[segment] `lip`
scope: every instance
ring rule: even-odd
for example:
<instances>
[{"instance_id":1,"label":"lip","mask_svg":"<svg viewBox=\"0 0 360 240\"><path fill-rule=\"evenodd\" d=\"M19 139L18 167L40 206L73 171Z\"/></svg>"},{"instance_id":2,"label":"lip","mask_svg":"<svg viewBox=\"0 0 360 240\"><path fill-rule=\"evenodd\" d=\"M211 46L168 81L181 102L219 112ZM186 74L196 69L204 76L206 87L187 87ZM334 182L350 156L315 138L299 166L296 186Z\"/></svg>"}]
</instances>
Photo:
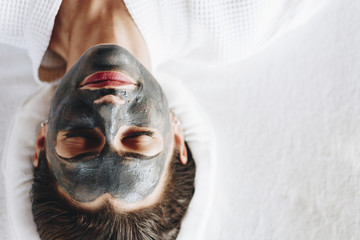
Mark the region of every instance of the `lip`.
<instances>
[{"instance_id":1,"label":"lip","mask_svg":"<svg viewBox=\"0 0 360 240\"><path fill-rule=\"evenodd\" d=\"M128 76L123 73L115 71L104 71L102 72L96 72L86 77L82 83L80 85L80 89L95 89L108 88L112 88L119 89L117 88L126 89L133 89L137 86L135 82L132 78Z\"/></svg>"}]
</instances>

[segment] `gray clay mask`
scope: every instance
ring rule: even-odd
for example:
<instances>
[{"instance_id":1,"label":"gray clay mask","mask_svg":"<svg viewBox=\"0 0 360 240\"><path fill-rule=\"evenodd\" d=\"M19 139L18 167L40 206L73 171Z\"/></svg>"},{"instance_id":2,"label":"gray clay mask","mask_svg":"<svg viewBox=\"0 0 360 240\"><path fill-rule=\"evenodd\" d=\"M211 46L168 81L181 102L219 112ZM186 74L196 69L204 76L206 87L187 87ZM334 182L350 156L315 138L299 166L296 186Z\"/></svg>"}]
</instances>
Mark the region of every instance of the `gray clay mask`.
<instances>
[{"instance_id":1,"label":"gray clay mask","mask_svg":"<svg viewBox=\"0 0 360 240\"><path fill-rule=\"evenodd\" d=\"M46 152L51 169L61 188L74 199L81 202L90 202L104 194L108 193L112 196L128 202L140 201L153 192L159 181L164 169L165 163L172 154L171 144L173 140L169 111L166 98L160 86L154 78L129 52L117 45L98 45L88 50L67 73L61 81L55 93L51 104L46 145ZM104 79L108 72L123 74L135 82L131 89L123 88L103 87L95 81L96 89L83 88L84 79L97 73L101 75L100 79ZM59 153L58 147L64 145L71 149L79 146L85 146L85 151L71 153L69 157ZM115 97L121 99L121 103L104 101L100 103L95 101L105 96ZM155 141L162 144L153 152L150 144ZM147 147L145 153L137 150L138 145ZM121 146L121 151L114 146Z\"/></svg>"}]
</instances>

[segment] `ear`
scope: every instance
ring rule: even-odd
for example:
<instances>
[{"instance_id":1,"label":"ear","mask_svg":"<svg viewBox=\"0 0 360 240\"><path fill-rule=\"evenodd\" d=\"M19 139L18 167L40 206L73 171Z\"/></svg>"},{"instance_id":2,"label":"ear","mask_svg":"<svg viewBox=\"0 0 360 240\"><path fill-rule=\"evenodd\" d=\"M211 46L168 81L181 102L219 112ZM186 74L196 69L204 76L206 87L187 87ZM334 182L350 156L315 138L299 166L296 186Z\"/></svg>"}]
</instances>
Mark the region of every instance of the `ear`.
<instances>
[{"instance_id":1,"label":"ear","mask_svg":"<svg viewBox=\"0 0 360 240\"><path fill-rule=\"evenodd\" d=\"M40 129L37 136L36 143L35 153L34 155L33 164L35 168L38 167L39 157L40 152L44 150L45 146L46 135L47 133L47 128L48 124L44 124Z\"/></svg>"},{"instance_id":2,"label":"ear","mask_svg":"<svg viewBox=\"0 0 360 240\"><path fill-rule=\"evenodd\" d=\"M179 150L180 154L180 162L184 165L186 165L188 161L187 148L186 150L185 139L184 134L182 129L179 123L176 119L177 118L173 117L173 124L174 128L175 142L176 146Z\"/></svg>"}]
</instances>

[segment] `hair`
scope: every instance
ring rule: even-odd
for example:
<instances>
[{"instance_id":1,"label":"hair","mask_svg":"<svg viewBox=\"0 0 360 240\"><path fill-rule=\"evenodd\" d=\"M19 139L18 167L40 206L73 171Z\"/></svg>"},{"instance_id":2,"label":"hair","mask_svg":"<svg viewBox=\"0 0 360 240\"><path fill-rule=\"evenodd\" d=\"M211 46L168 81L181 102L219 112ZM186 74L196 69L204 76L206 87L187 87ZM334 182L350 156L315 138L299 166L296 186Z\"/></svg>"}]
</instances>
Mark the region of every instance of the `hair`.
<instances>
[{"instance_id":1,"label":"hair","mask_svg":"<svg viewBox=\"0 0 360 240\"><path fill-rule=\"evenodd\" d=\"M184 217L195 190L194 183L196 166L188 147L186 146L188 153L188 161L186 165L181 165L179 152L175 150L169 167L168 179L159 202L147 208L125 212L117 211L109 202L105 202L101 207L96 210L87 210L74 205L57 190L57 182L48 165L44 151L39 154L39 166L34 169L34 180L31 192L33 218L34 218L40 238L44 240L94 239L99 240L149 240L147 239L165 240L176 239L181 226L181 222Z\"/></svg>"}]
</instances>

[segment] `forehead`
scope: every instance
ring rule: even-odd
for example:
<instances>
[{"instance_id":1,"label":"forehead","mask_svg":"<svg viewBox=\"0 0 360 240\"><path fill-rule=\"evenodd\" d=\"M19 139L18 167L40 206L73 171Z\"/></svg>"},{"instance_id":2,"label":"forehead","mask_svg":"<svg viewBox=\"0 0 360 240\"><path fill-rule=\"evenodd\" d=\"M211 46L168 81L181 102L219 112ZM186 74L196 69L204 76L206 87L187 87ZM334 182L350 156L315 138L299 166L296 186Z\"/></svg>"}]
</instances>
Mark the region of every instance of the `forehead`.
<instances>
[{"instance_id":1,"label":"forehead","mask_svg":"<svg viewBox=\"0 0 360 240\"><path fill-rule=\"evenodd\" d=\"M164 168L159 179L158 183L150 194L136 201L131 201L132 196L127 199L119 197L115 197L108 193L103 194L98 197L92 201L87 200L85 201L80 201L66 191L58 184L57 184L59 192L66 198L73 202L75 199L75 203L82 207L93 209L103 206L104 203L107 202L111 203L117 210L122 211L130 211L149 207L159 202L161 197L162 197L169 180L170 169L173 161L177 161L176 160L177 153L175 149L175 145L171 146L172 151L169 152Z\"/></svg>"},{"instance_id":2,"label":"forehead","mask_svg":"<svg viewBox=\"0 0 360 240\"><path fill-rule=\"evenodd\" d=\"M114 198L119 199L125 202L130 203L141 201L152 195L161 185L164 177L165 179L168 166L174 152L175 141L170 141L160 156L158 155L150 159L143 159L129 158L108 152L90 160L68 161L52 153L47 151L47 156L50 167L60 187L70 196L75 200L84 203L93 201L107 193Z\"/></svg>"}]
</instances>

